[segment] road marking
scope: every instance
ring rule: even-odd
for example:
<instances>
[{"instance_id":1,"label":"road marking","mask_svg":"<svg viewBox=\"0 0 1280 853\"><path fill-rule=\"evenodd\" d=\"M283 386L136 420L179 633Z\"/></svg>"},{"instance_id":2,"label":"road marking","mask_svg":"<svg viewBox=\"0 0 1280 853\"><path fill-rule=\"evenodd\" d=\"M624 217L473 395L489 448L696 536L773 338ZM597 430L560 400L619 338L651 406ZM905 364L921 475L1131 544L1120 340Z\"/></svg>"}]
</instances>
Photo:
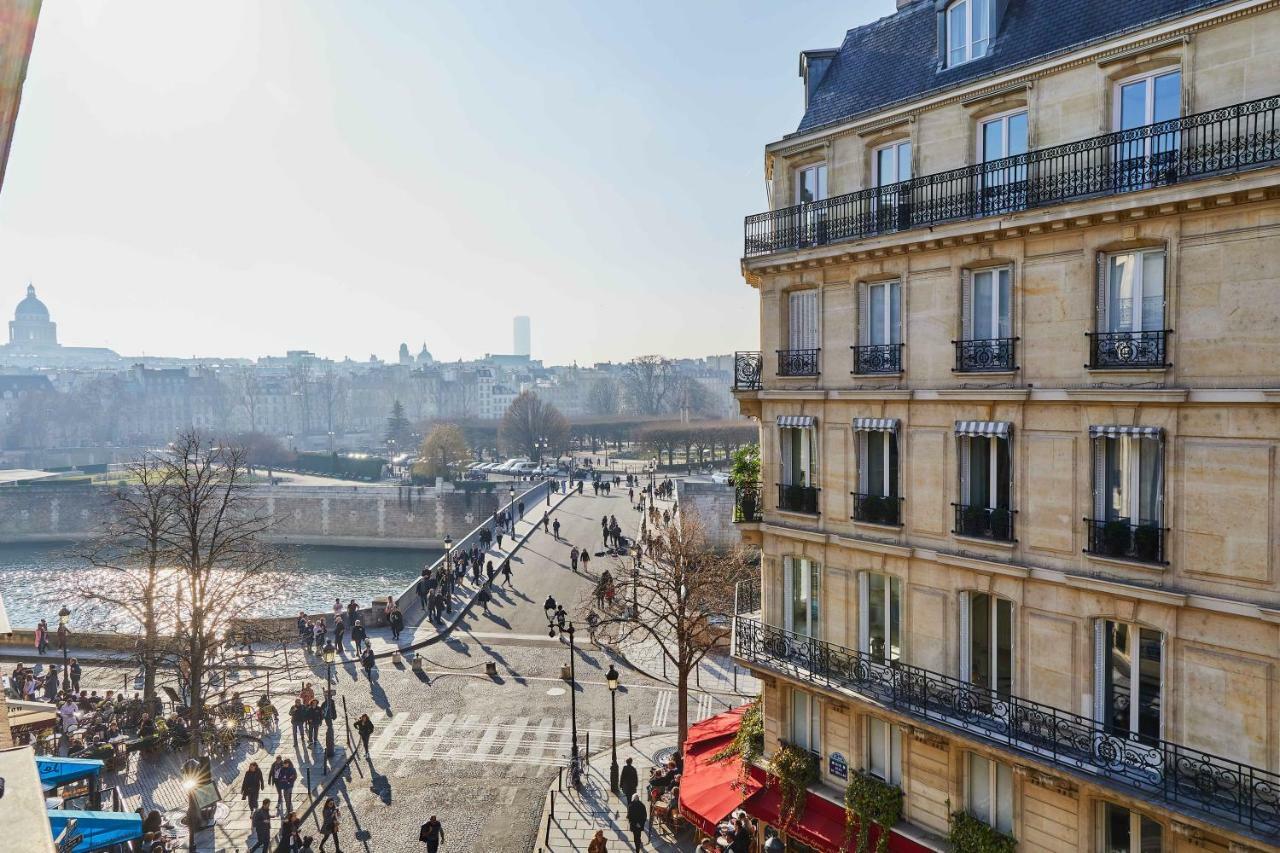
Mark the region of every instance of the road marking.
<instances>
[{"instance_id":1,"label":"road marking","mask_svg":"<svg viewBox=\"0 0 1280 853\"><path fill-rule=\"evenodd\" d=\"M671 707L671 702L675 691L663 690L659 694L656 700L653 717L651 725L655 729L666 727Z\"/></svg>"},{"instance_id":2,"label":"road marking","mask_svg":"<svg viewBox=\"0 0 1280 853\"><path fill-rule=\"evenodd\" d=\"M383 728L376 739L372 742L370 751L380 753L386 748L390 741L395 735L396 730L409 718L409 712L397 712L394 716Z\"/></svg>"},{"instance_id":3,"label":"road marking","mask_svg":"<svg viewBox=\"0 0 1280 853\"><path fill-rule=\"evenodd\" d=\"M412 755L412 748L416 739L420 736L422 732L427 726L432 718L433 714L428 713L422 715L419 719L415 721L409 729L403 736L403 740L399 747L394 753L394 757L399 758L404 758Z\"/></svg>"},{"instance_id":4,"label":"road marking","mask_svg":"<svg viewBox=\"0 0 1280 853\"><path fill-rule=\"evenodd\" d=\"M421 745L420 751L416 757L423 760L431 760L435 755L436 747L445 736L456 719L456 715L450 714L443 716L434 729L431 735L424 739Z\"/></svg>"},{"instance_id":5,"label":"road marking","mask_svg":"<svg viewBox=\"0 0 1280 853\"><path fill-rule=\"evenodd\" d=\"M501 730L496 721L502 718L493 718L490 724L485 730L480 740L471 756L472 760L482 760L487 757L498 735Z\"/></svg>"},{"instance_id":6,"label":"road marking","mask_svg":"<svg viewBox=\"0 0 1280 853\"><path fill-rule=\"evenodd\" d=\"M529 721L527 717L518 717L512 726L501 754L502 758L508 759L514 756L522 744L523 740ZM498 727L494 726L494 731L498 731Z\"/></svg>"},{"instance_id":7,"label":"road marking","mask_svg":"<svg viewBox=\"0 0 1280 853\"><path fill-rule=\"evenodd\" d=\"M469 750L468 748L476 745L476 741L470 737L469 730L481 728L479 715L467 715L458 725L460 732L453 749L446 754L453 756L465 755ZM490 727L495 723L491 718Z\"/></svg>"},{"instance_id":8,"label":"road marking","mask_svg":"<svg viewBox=\"0 0 1280 853\"><path fill-rule=\"evenodd\" d=\"M543 717L539 724L530 745L527 755L528 757L541 758L548 748L547 743L553 724L553 719L548 717ZM549 747L554 755L555 748Z\"/></svg>"}]
</instances>

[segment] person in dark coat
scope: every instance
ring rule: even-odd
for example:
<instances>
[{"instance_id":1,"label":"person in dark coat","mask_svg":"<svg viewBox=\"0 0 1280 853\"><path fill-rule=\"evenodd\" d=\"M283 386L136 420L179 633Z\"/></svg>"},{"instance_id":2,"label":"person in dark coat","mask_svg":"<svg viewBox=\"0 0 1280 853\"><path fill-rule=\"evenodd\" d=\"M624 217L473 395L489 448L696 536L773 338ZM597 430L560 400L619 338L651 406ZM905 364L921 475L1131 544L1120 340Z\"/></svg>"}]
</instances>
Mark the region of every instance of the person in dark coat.
<instances>
[{"instance_id":1,"label":"person in dark coat","mask_svg":"<svg viewBox=\"0 0 1280 853\"><path fill-rule=\"evenodd\" d=\"M252 811L258 810L260 792L265 786L263 775L257 763L251 762L246 772L241 787L242 798L247 800Z\"/></svg>"},{"instance_id":2,"label":"person in dark coat","mask_svg":"<svg viewBox=\"0 0 1280 853\"><path fill-rule=\"evenodd\" d=\"M324 804L321 821L321 837L319 850L323 851L328 840L333 839L336 853L341 853L340 842L338 836L339 825L338 806L335 797L329 797Z\"/></svg>"},{"instance_id":3,"label":"person in dark coat","mask_svg":"<svg viewBox=\"0 0 1280 853\"><path fill-rule=\"evenodd\" d=\"M486 615L489 611L489 603L492 598L487 585L481 588L478 595L478 601L481 603Z\"/></svg>"},{"instance_id":4,"label":"person in dark coat","mask_svg":"<svg viewBox=\"0 0 1280 853\"><path fill-rule=\"evenodd\" d=\"M353 625L351 633L351 638L354 648L359 650L367 638L367 632L360 620L356 620Z\"/></svg>"},{"instance_id":5,"label":"person in dark coat","mask_svg":"<svg viewBox=\"0 0 1280 853\"><path fill-rule=\"evenodd\" d=\"M255 853L259 848L265 853L270 853L271 835L271 817L270 804L264 801L261 806L254 809L251 820L256 839L254 844L248 849L248 853Z\"/></svg>"},{"instance_id":6,"label":"person in dark coat","mask_svg":"<svg viewBox=\"0 0 1280 853\"><path fill-rule=\"evenodd\" d=\"M375 666L375 655L371 646L367 646L364 650L361 656L361 662L366 674L366 678L372 680L372 673Z\"/></svg>"},{"instance_id":7,"label":"person in dark coat","mask_svg":"<svg viewBox=\"0 0 1280 853\"><path fill-rule=\"evenodd\" d=\"M647 810L644 804L637 795L633 795L627 809L627 815L628 823L632 833L635 849L641 849L643 835L648 816Z\"/></svg>"},{"instance_id":8,"label":"person in dark coat","mask_svg":"<svg viewBox=\"0 0 1280 853\"><path fill-rule=\"evenodd\" d=\"M629 803L634 795L638 787L638 774L637 770L633 764L633 759L627 758L619 778L619 787L623 794L622 798L624 802Z\"/></svg>"},{"instance_id":9,"label":"person in dark coat","mask_svg":"<svg viewBox=\"0 0 1280 853\"><path fill-rule=\"evenodd\" d=\"M391 613L389 617L390 626L392 631L393 640L398 641L402 632L404 623L404 618L403 614L397 606Z\"/></svg>"},{"instance_id":10,"label":"person in dark coat","mask_svg":"<svg viewBox=\"0 0 1280 853\"><path fill-rule=\"evenodd\" d=\"M435 815L432 815L428 821L421 826L420 831L420 841L426 844L428 853L437 853L440 844L444 839L445 834L442 825Z\"/></svg>"},{"instance_id":11,"label":"person in dark coat","mask_svg":"<svg viewBox=\"0 0 1280 853\"><path fill-rule=\"evenodd\" d=\"M280 798L284 803L287 811L293 812L292 804L293 788L297 780L297 771L293 766L291 760L286 758L283 765L276 774L276 783Z\"/></svg>"},{"instance_id":12,"label":"person in dark coat","mask_svg":"<svg viewBox=\"0 0 1280 853\"><path fill-rule=\"evenodd\" d=\"M355 727L359 735L367 757L369 753L369 742L374 729L374 725L367 714L362 714L355 724Z\"/></svg>"},{"instance_id":13,"label":"person in dark coat","mask_svg":"<svg viewBox=\"0 0 1280 853\"><path fill-rule=\"evenodd\" d=\"M343 647L343 642L345 630L345 624L341 615L335 613L334 620L334 644L340 651Z\"/></svg>"}]
</instances>

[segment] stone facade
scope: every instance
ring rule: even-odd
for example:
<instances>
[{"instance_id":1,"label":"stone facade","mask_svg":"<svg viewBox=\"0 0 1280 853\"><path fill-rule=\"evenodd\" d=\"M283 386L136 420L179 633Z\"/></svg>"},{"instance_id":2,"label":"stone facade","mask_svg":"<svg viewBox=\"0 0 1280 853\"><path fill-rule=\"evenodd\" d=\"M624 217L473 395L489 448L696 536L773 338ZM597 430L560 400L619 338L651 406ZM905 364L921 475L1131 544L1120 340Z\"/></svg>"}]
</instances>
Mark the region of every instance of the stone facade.
<instances>
[{"instance_id":1,"label":"stone facade","mask_svg":"<svg viewBox=\"0 0 1280 853\"><path fill-rule=\"evenodd\" d=\"M718 483L702 478L688 478L677 481L677 497L681 512L695 512L703 528L706 540L712 547L730 548L740 543L737 530L733 527L734 497L733 485L725 483Z\"/></svg>"},{"instance_id":2,"label":"stone facade","mask_svg":"<svg viewBox=\"0 0 1280 853\"><path fill-rule=\"evenodd\" d=\"M888 657L963 683L999 682L1000 692L1112 726L1120 700L1113 625L1134 631L1125 666L1146 684L1144 744L1162 741L1280 774L1280 174L1272 165L1224 175L749 258L743 274L761 296L761 389L737 391L741 407L761 421L764 522L738 527L763 550L761 622L873 658ZM989 117L1026 110L1029 148L1038 149L1110 132L1119 82L1162 69L1180 70L1182 116L1280 94L1280 12L1276 3L1226 3L843 126L790 137L767 147L774 209L794 204L799 169L825 162L832 196L869 186L873 151L898 139L912 141L912 175L922 176L974 163L980 126ZM938 847L954 810L973 810L975 755L1008 769L1009 830L1023 850L1103 850L1107 809L1128 809L1165 850L1266 848L1280 843L1280 824L1265 826L1200 813L952 726L892 707L789 666L770 666L766 656L738 655L765 679L766 755L797 736L824 757L821 793L840 802L844 781L828 774L831 753L849 757L850 768L870 768L873 726L894 725L895 782L905 790L905 834ZM1111 258L1150 252L1162 258L1164 358L1138 369L1102 369L1090 347ZM1016 355L1009 370L958 371L956 342L971 337L964 320L975 274L1007 269ZM868 287L893 282L899 289L902 368L890 374L854 375L850 351L863 342ZM874 420L893 423L900 525L861 514L856 495L868 491L865 432L851 427ZM821 363L816 375L781 376L772 354L794 345L792 293L814 290ZM965 429L993 429L1002 424L1008 462L993 463L978 519L1002 512L1005 528L970 527L978 461ZM1108 544L1121 527L1109 513L1113 501L1133 501L1129 485L1153 498L1147 545ZM977 675L975 602L1002 602L988 653L998 671ZM777 487L798 465L805 465L818 512L803 512ZM817 572L805 617L797 616L798 565ZM801 462L778 419L803 426L808 458ZM876 649L871 633L895 621L894 651ZM896 585L883 601L867 601L868 578ZM1146 455L1143 469L1115 462L1121 449ZM1128 478L1114 486L1113 462Z\"/></svg>"}]
</instances>

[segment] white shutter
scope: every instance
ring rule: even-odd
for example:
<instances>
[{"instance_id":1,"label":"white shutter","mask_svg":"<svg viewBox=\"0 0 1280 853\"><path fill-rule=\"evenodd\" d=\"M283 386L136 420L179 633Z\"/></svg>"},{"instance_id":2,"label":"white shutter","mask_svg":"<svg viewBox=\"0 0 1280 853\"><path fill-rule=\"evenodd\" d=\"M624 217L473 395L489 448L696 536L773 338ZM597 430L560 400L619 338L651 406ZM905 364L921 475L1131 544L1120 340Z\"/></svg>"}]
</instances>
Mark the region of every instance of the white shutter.
<instances>
[{"instance_id":1,"label":"white shutter","mask_svg":"<svg viewBox=\"0 0 1280 853\"><path fill-rule=\"evenodd\" d=\"M972 294L973 284L973 274L971 270L961 270L961 287L962 291L961 310L962 323L961 340L973 340L973 327L972 308L973 298Z\"/></svg>"},{"instance_id":2,"label":"white shutter","mask_svg":"<svg viewBox=\"0 0 1280 853\"><path fill-rule=\"evenodd\" d=\"M959 677L962 682L971 682L970 637L970 613L969 598L970 594L967 590L959 593L959 641L960 645L959 656Z\"/></svg>"},{"instance_id":3,"label":"white shutter","mask_svg":"<svg viewBox=\"0 0 1280 853\"><path fill-rule=\"evenodd\" d=\"M1097 619L1094 623L1094 719L1101 723L1106 722L1105 691L1105 669L1106 619Z\"/></svg>"},{"instance_id":4,"label":"white shutter","mask_svg":"<svg viewBox=\"0 0 1280 853\"><path fill-rule=\"evenodd\" d=\"M1157 523L1160 527L1164 527L1165 510L1163 500L1163 495L1165 475L1164 469L1165 453L1165 443L1162 439L1156 442L1159 455L1155 469L1155 474L1157 479L1155 499L1155 505L1158 516Z\"/></svg>"},{"instance_id":5,"label":"white shutter","mask_svg":"<svg viewBox=\"0 0 1280 853\"><path fill-rule=\"evenodd\" d=\"M809 635L815 639L820 640L824 635L821 603L822 587L821 565L815 561L808 561L810 574Z\"/></svg>"},{"instance_id":6,"label":"white shutter","mask_svg":"<svg viewBox=\"0 0 1280 853\"><path fill-rule=\"evenodd\" d=\"M805 445L807 449L804 463L807 474L807 481L805 485L812 488L817 488L818 474L817 427L805 430Z\"/></svg>"},{"instance_id":7,"label":"white shutter","mask_svg":"<svg viewBox=\"0 0 1280 853\"><path fill-rule=\"evenodd\" d=\"M789 556L783 556L783 593L782 626L785 630L794 631L793 620L793 608L792 604L794 594L793 590L795 571L795 560Z\"/></svg>"},{"instance_id":8,"label":"white shutter","mask_svg":"<svg viewBox=\"0 0 1280 853\"><path fill-rule=\"evenodd\" d=\"M858 284L858 294L859 306L858 311L859 345L866 346L870 341L869 288L865 281Z\"/></svg>"},{"instance_id":9,"label":"white shutter","mask_svg":"<svg viewBox=\"0 0 1280 853\"><path fill-rule=\"evenodd\" d=\"M859 621L859 651L865 653L869 652L869 609L868 592L869 588L868 575L867 571L860 571L858 575L859 595L858 605Z\"/></svg>"},{"instance_id":10,"label":"white shutter","mask_svg":"<svg viewBox=\"0 0 1280 853\"><path fill-rule=\"evenodd\" d=\"M817 348L817 290L792 291L789 298L790 316L790 326L789 349L810 349Z\"/></svg>"},{"instance_id":11,"label":"white shutter","mask_svg":"<svg viewBox=\"0 0 1280 853\"><path fill-rule=\"evenodd\" d=\"M1098 252L1095 259L1096 307L1095 332L1104 332L1109 331L1107 320L1106 281L1106 273L1107 257L1105 253Z\"/></svg>"},{"instance_id":12,"label":"white shutter","mask_svg":"<svg viewBox=\"0 0 1280 853\"><path fill-rule=\"evenodd\" d=\"M1106 438L1098 437L1093 440L1093 484L1094 506L1094 519L1100 521L1105 518L1105 502L1106 498L1105 481L1105 444Z\"/></svg>"}]
</instances>

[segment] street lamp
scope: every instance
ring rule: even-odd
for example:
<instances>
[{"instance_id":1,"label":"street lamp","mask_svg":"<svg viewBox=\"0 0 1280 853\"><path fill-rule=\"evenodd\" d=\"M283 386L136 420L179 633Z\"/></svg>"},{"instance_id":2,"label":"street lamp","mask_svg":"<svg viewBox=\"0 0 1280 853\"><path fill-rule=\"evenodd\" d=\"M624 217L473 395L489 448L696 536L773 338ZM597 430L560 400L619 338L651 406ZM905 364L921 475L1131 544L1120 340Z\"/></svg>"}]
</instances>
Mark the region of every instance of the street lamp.
<instances>
[{"instance_id":1,"label":"street lamp","mask_svg":"<svg viewBox=\"0 0 1280 853\"><path fill-rule=\"evenodd\" d=\"M323 654L326 665L325 715L326 721L326 737L325 756L327 760L334 757L334 746L332 680L332 674L336 651L332 641L327 640L324 647Z\"/></svg>"},{"instance_id":2,"label":"street lamp","mask_svg":"<svg viewBox=\"0 0 1280 853\"><path fill-rule=\"evenodd\" d=\"M610 781L611 791L616 794L618 790L619 767L616 748L617 738L616 713L616 697L619 686L619 675L612 663L605 675L607 686L610 692L611 704L612 754L610 769Z\"/></svg>"},{"instance_id":3,"label":"street lamp","mask_svg":"<svg viewBox=\"0 0 1280 853\"><path fill-rule=\"evenodd\" d=\"M69 675L69 666L67 642L69 630L68 624L71 613L68 607L64 604L58 613L59 621L58 636L63 658L63 670L62 689L69 693L71 686Z\"/></svg>"},{"instance_id":4,"label":"street lamp","mask_svg":"<svg viewBox=\"0 0 1280 853\"><path fill-rule=\"evenodd\" d=\"M514 482L509 483L509 504L508 515L510 528L510 532L514 537L515 523L514 515L515 501L515 491Z\"/></svg>"},{"instance_id":5,"label":"street lamp","mask_svg":"<svg viewBox=\"0 0 1280 853\"><path fill-rule=\"evenodd\" d=\"M574 763L578 762L578 735L576 721L576 672L575 661L576 651L574 643L575 629L572 622L567 621L566 613L562 607L558 607L553 617L548 618L549 637L555 638L558 632L561 636L568 635L570 650L570 668L571 724L572 754Z\"/></svg>"}]
</instances>

